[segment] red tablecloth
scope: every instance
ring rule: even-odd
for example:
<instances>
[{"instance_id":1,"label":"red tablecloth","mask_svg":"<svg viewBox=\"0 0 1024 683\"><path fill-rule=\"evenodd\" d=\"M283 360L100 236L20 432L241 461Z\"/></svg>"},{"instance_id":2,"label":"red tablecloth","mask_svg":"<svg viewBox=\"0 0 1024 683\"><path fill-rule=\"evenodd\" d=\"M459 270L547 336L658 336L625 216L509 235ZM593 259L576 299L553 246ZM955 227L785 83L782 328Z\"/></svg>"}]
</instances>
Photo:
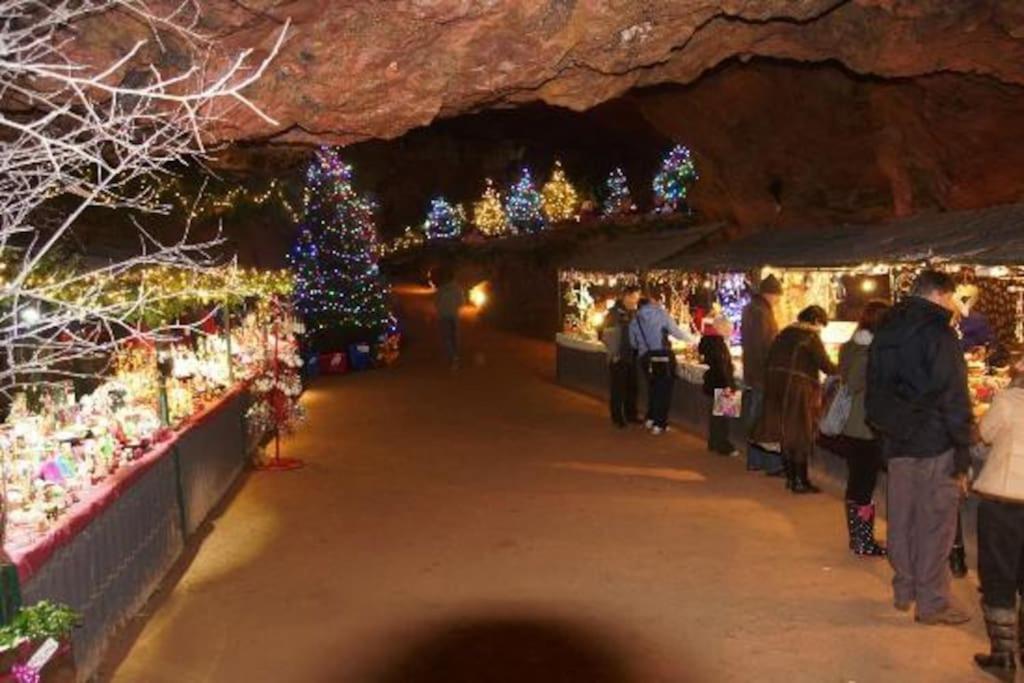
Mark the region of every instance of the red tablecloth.
<instances>
[{"instance_id":1,"label":"red tablecloth","mask_svg":"<svg viewBox=\"0 0 1024 683\"><path fill-rule=\"evenodd\" d=\"M225 406L246 388L246 383L240 383L219 399L207 405L185 421L164 440L156 444L138 459L121 467L118 471L95 486L80 492L80 499L67 510L56 525L44 534L23 545L16 545L16 539L9 539L4 550L17 568L20 580L23 584L40 569L58 549L70 541L107 508L125 491L157 462L172 453L173 447L182 434L198 426Z\"/></svg>"}]
</instances>

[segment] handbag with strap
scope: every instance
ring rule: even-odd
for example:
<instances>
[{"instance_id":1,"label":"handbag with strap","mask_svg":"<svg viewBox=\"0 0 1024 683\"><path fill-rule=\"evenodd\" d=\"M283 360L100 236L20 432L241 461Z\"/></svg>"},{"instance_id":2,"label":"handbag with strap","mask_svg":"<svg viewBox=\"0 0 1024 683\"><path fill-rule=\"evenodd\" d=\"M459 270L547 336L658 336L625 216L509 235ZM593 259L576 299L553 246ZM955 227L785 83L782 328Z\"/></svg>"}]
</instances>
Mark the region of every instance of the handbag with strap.
<instances>
[{"instance_id":1,"label":"handbag with strap","mask_svg":"<svg viewBox=\"0 0 1024 683\"><path fill-rule=\"evenodd\" d=\"M674 374L673 359L671 355L671 351L666 349L654 350L647 339L641 322L637 320L637 326L648 350L642 357L643 364L648 373L653 377L660 378L669 377Z\"/></svg>"}]
</instances>

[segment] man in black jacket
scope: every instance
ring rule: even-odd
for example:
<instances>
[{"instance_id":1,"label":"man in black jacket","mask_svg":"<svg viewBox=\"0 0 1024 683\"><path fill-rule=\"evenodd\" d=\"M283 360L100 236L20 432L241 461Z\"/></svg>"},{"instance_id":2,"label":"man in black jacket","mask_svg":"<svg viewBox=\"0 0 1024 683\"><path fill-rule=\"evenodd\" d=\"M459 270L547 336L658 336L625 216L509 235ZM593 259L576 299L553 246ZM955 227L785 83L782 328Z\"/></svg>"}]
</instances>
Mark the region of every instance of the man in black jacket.
<instances>
[{"instance_id":1,"label":"man in black jacket","mask_svg":"<svg viewBox=\"0 0 1024 683\"><path fill-rule=\"evenodd\" d=\"M956 530L958 504L970 462L969 450L973 415L969 395L965 362L952 324L955 284L948 274L928 270L920 274L909 297L897 304L876 334L870 349L866 403L867 421L880 433L888 467L888 555L894 571L894 606L904 612L916 601L916 621L928 624L961 624L970 618L951 603L948 561Z\"/></svg>"},{"instance_id":2,"label":"man in black jacket","mask_svg":"<svg viewBox=\"0 0 1024 683\"><path fill-rule=\"evenodd\" d=\"M637 411L637 396L638 388L636 351L630 344L628 329L637 309L640 296L640 288L634 284L624 288L621 297L607 313L601 332L601 338L607 348L609 363L609 377L610 415L614 424L623 428L630 422L639 422Z\"/></svg>"}]
</instances>

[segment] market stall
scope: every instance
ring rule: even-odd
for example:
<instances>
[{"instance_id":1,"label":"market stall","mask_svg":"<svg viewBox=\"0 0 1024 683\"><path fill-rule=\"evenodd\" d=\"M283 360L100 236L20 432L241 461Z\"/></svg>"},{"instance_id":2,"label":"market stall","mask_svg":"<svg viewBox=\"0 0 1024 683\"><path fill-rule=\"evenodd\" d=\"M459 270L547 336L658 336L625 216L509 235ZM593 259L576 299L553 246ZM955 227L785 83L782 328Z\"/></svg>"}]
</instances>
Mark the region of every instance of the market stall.
<instances>
[{"instance_id":1,"label":"market stall","mask_svg":"<svg viewBox=\"0 0 1024 683\"><path fill-rule=\"evenodd\" d=\"M980 210L919 215L913 218L870 225L841 225L805 229L766 231L729 244L666 259L661 265L675 273L723 273L746 274L751 283L770 273L781 280L784 294L775 315L781 325L790 324L803 307L814 304L824 307L833 321L822 335L832 355L852 334L859 311L871 299L895 301L908 293L917 272L926 267L948 271L958 283L957 299L962 303L961 319L958 324L968 365L976 415L982 415L994 392L1006 384L1008 357L1024 347L1024 205L1016 204Z\"/></svg>"},{"instance_id":2,"label":"market stall","mask_svg":"<svg viewBox=\"0 0 1024 683\"><path fill-rule=\"evenodd\" d=\"M649 290L661 293L672 316L683 325L698 327L707 316L727 316L737 327L730 346L740 375L740 314L756 282L770 272L782 282L784 294L776 313L780 326L792 323L802 308L813 303L825 307L833 321L823 334L826 347L833 356L853 332L860 308L871 298L895 300L907 293L917 271L926 266L950 271L960 284L959 297L964 303L965 322L972 327L964 337L976 414L982 414L995 391L1007 383L1006 359L1024 344L1024 205L1008 205L973 211L928 214L874 225L840 225L800 229L768 230L731 242L703 248L682 248L670 256L631 271L566 269L561 274L564 303L564 330L558 341L558 372L561 383L604 397L606 380L603 364L593 359L588 363L570 357L574 348L588 348L593 355L601 352L596 330L611 292L629 276ZM681 384L676 393L673 416L682 426L703 435L706 407L690 397L699 387L704 368L697 362L696 348L676 345Z\"/></svg>"},{"instance_id":3,"label":"market stall","mask_svg":"<svg viewBox=\"0 0 1024 683\"><path fill-rule=\"evenodd\" d=\"M105 363L110 373L93 383L91 392L75 390L80 384L56 374L42 382L27 384L13 393L7 418L0 428L4 521L3 549L16 571L23 604L47 600L68 605L81 616L81 627L73 631L74 657L79 673L94 671L108 636L141 606L240 473L251 451L253 428L271 428L259 401L269 393L262 376L273 365L276 385L288 388L274 403L274 412L292 411L299 391L297 333L302 331L287 306L270 305L280 287L264 282L263 275L239 278L233 273L229 282L240 297L207 290L197 298L215 298L225 302L212 310L199 305L195 323L179 324L176 336L130 336L118 342Z\"/></svg>"},{"instance_id":4,"label":"market stall","mask_svg":"<svg viewBox=\"0 0 1024 683\"><path fill-rule=\"evenodd\" d=\"M560 384L601 398L608 397L607 352L597 336L605 315L623 286L638 283L646 292L658 292L672 314L682 325L696 328L700 321L694 319L689 303L693 294L691 281L656 266L665 259L693 248L719 232L723 226L716 224L685 229L625 235L615 239L594 243L563 262L559 275L559 290L562 330L556 337L556 374ZM673 418L699 431L706 420L707 400L699 387L704 371L687 347L677 345L680 356L678 372L684 383L676 392L673 403Z\"/></svg>"}]
</instances>

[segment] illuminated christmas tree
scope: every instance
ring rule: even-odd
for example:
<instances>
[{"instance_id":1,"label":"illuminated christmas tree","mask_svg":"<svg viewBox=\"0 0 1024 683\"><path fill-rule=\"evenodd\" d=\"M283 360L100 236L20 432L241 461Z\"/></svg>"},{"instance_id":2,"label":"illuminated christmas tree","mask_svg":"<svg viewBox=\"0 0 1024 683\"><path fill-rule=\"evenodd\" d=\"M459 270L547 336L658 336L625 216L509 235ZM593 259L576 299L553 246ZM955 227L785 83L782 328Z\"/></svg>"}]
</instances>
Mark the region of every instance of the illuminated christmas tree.
<instances>
[{"instance_id":1,"label":"illuminated christmas tree","mask_svg":"<svg viewBox=\"0 0 1024 683\"><path fill-rule=\"evenodd\" d=\"M424 223L424 229L427 239L434 240L458 238L464 230L466 222L465 212L460 205L452 205L444 197L439 197L432 200L429 208L427 217Z\"/></svg>"},{"instance_id":2,"label":"illuminated christmas tree","mask_svg":"<svg viewBox=\"0 0 1024 683\"><path fill-rule=\"evenodd\" d=\"M653 185L655 196L661 206L671 211L685 210L689 189L698 178L698 174L689 149L681 145L677 145L669 153L663 161L659 171L654 178Z\"/></svg>"},{"instance_id":3,"label":"illuminated christmas tree","mask_svg":"<svg viewBox=\"0 0 1024 683\"><path fill-rule=\"evenodd\" d=\"M481 199L474 204L473 211L473 224L482 235L489 236L498 236L508 232L509 228L500 194L494 187L489 177L486 181L486 187Z\"/></svg>"},{"instance_id":4,"label":"illuminated christmas tree","mask_svg":"<svg viewBox=\"0 0 1024 683\"><path fill-rule=\"evenodd\" d=\"M510 189L506 204L506 216L512 232L517 233L534 233L542 230L547 226L542 212L542 197L535 187L532 178L528 169L524 168L519 181Z\"/></svg>"},{"instance_id":5,"label":"illuminated christmas tree","mask_svg":"<svg viewBox=\"0 0 1024 683\"><path fill-rule=\"evenodd\" d=\"M550 179L543 187L541 192L542 196L543 211L548 220L552 223L566 222L575 218L578 205L578 199L576 191L566 178L560 162L556 161Z\"/></svg>"},{"instance_id":6,"label":"illuminated christmas tree","mask_svg":"<svg viewBox=\"0 0 1024 683\"><path fill-rule=\"evenodd\" d=\"M615 168L609 175L605 182L605 190L606 194L602 206L602 215L609 217L623 215L631 212L634 208L626 177L621 168Z\"/></svg>"},{"instance_id":7,"label":"illuminated christmas tree","mask_svg":"<svg viewBox=\"0 0 1024 683\"><path fill-rule=\"evenodd\" d=\"M349 341L393 331L396 323L389 306L390 288L380 271L377 261L379 249L372 202L358 193L352 183L352 167L342 161L334 149L322 147L308 166L303 199L304 216L289 258L295 277L294 294L296 309L303 317L314 344L321 349L334 349Z\"/></svg>"}]
</instances>

